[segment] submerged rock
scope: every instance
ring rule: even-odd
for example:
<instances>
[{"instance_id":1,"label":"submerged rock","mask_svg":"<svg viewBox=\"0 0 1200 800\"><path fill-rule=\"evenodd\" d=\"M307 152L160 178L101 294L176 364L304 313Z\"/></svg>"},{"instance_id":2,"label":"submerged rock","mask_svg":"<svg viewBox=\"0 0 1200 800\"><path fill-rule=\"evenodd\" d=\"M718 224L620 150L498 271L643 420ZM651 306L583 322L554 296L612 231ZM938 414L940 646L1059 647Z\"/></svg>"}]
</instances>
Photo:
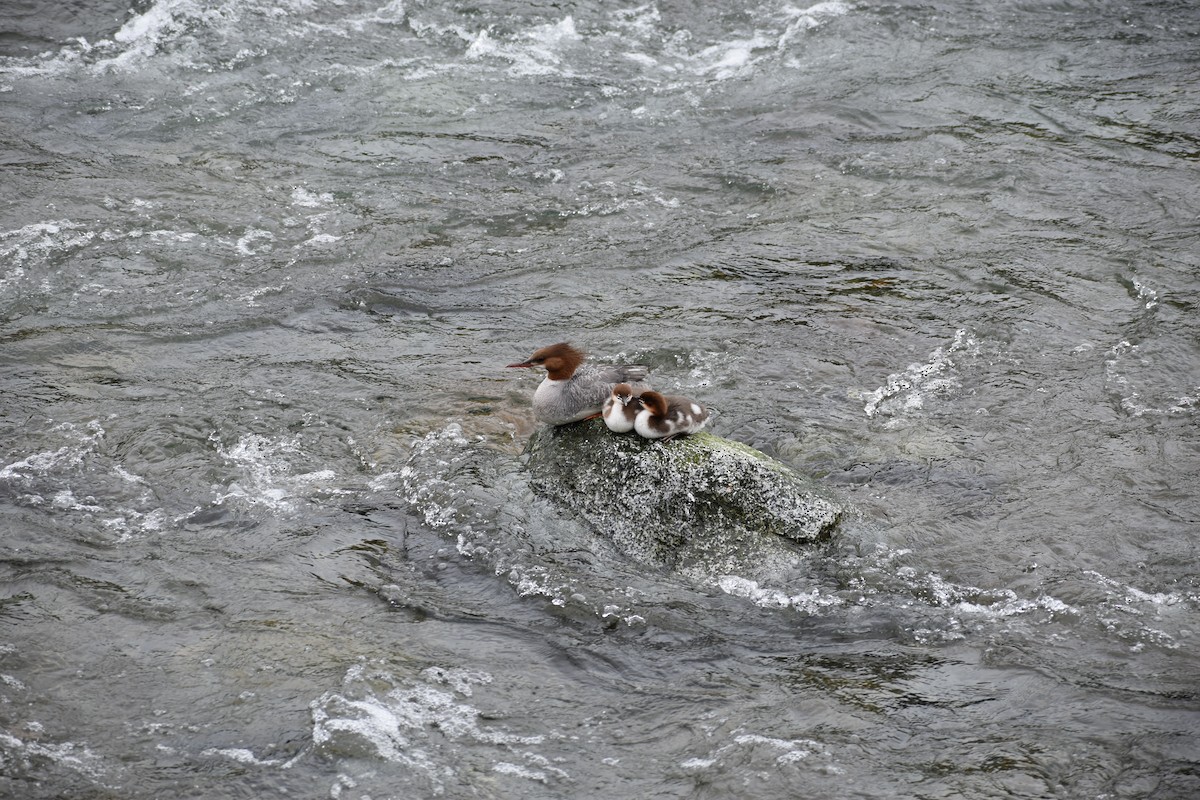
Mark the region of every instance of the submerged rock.
<instances>
[{"instance_id":1,"label":"submerged rock","mask_svg":"<svg viewBox=\"0 0 1200 800\"><path fill-rule=\"evenodd\" d=\"M711 575L795 560L797 543L812 543L828 536L841 518L842 507L817 493L813 485L793 470L749 446L703 432L662 442L643 439L633 434L613 435L599 420L535 431L524 451L533 491L565 506L614 543L630 557L670 569Z\"/></svg>"}]
</instances>

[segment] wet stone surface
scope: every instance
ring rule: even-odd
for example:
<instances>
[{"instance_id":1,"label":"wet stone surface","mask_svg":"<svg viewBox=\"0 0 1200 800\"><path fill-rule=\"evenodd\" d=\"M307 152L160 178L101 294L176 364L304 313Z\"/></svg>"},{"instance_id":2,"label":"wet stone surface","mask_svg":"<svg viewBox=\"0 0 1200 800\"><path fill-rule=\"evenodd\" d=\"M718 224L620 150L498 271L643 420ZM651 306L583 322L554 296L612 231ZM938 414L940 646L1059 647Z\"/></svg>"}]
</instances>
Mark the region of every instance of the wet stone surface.
<instances>
[{"instance_id":1,"label":"wet stone surface","mask_svg":"<svg viewBox=\"0 0 1200 800\"><path fill-rule=\"evenodd\" d=\"M541 428L532 435L525 452L532 490L575 513L632 558L683 572L719 573L723 566L787 559L797 546L818 541L831 536L844 510L840 504L823 495L815 484L789 467L744 444L703 432L662 442L647 440L632 434L614 435L597 419L573 425Z\"/></svg>"}]
</instances>

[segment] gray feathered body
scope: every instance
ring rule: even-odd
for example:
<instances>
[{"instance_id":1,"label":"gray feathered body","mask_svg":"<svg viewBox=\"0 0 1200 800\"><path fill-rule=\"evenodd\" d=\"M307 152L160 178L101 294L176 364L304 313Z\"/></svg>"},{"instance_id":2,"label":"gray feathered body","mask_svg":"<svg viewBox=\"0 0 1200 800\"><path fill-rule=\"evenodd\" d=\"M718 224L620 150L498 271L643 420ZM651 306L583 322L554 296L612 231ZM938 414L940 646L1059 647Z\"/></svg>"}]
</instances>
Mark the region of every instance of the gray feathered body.
<instances>
[{"instance_id":1,"label":"gray feathered body","mask_svg":"<svg viewBox=\"0 0 1200 800\"><path fill-rule=\"evenodd\" d=\"M604 403L611 393L613 386L621 382L635 384L640 388L648 388L643 382L649 371L647 367L640 365L600 365L584 364L579 366L570 378L557 381L545 378L534 393L533 408L536 418L550 425L562 425L600 414Z\"/></svg>"}]
</instances>

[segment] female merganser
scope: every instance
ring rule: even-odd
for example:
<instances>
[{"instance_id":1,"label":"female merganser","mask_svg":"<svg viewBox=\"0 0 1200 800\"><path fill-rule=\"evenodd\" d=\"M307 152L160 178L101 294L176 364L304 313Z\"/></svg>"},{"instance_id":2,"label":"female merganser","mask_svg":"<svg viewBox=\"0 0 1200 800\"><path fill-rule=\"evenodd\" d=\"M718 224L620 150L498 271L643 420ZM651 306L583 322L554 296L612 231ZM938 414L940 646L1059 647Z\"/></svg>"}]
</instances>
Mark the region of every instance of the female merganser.
<instances>
[{"instance_id":1,"label":"female merganser","mask_svg":"<svg viewBox=\"0 0 1200 800\"><path fill-rule=\"evenodd\" d=\"M614 385L625 382L642 386L649 369L641 365L601 365L584 364L585 353L564 342L544 347L536 351L524 362L506 365L510 367L545 367L548 376L538 385L533 398L534 415L541 421L555 426L599 416Z\"/></svg>"},{"instance_id":2,"label":"female merganser","mask_svg":"<svg viewBox=\"0 0 1200 800\"><path fill-rule=\"evenodd\" d=\"M642 408L636 415L634 426L637 433L646 438L669 440L675 435L693 433L702 429L708 421L709 413L705 407L687 398L679 396L665 396L657 392L646 390L639 397Z\"/></svg>"},{"instance_id":3,"label":"female merganser","mask_svg":"<svg viewBox=\"0 0 1200 800\"><path fill-rule=\"evenodd\" d=\"M640 386L636 388L628 383L620 383L613 387L612 391L603 408L603 418L608 428L612 431L618 433L625 433L633 430L636 416L641 409L640 395L646 390Z\"/></svg>"}]
</instances>

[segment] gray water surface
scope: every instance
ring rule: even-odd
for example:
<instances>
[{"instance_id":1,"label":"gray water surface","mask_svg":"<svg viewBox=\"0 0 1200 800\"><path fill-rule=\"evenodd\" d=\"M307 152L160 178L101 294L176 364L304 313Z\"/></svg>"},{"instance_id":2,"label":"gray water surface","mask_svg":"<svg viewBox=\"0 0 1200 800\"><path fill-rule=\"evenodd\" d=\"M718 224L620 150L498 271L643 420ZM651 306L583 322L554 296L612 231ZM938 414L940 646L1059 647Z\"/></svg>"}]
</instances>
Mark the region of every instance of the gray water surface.
<instances>
[{"instance_id":1,"label":"gray water surface","mask_svg":"<svg viewBox=\"0 0 1200 800\"><path fill-rule=\"evenodd\" d=\"M62 4L15 0L0 15L0 795L25 798L505 797L1188 798L1200 795L1200 313L1200 13L1191 2L595 3L171 0ZM715 433L755 446L812 478L853 510L829 543L795 550L792 561L697 577L642 563L530 490L522 458L536 376L502 367L566 338L603 360L648 363L659 386L709 403Z\"/></svg>"}]
</instances>

